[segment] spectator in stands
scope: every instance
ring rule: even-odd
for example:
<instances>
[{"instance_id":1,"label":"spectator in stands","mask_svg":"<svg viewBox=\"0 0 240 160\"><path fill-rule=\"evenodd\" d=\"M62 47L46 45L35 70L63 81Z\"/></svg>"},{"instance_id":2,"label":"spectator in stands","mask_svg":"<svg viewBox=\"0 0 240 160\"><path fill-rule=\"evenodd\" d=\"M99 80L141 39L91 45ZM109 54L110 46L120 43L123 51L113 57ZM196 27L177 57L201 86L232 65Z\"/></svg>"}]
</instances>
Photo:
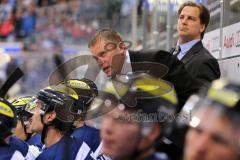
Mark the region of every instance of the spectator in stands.
<instances>
[{"instance_id":1,"label":"spectator in stands","mask_svg":"<svg viewBox=\"0 0 240 160\"><path fill-rule=\"evenodd\" d=\"M12 23L14 23L13 19L14 21L12 13L9 13L4 21L3 19L0 25L0 38L4 39L4 40L8 38L8 37L14 30L14 24Z\"/></svg>"},{"instance_id":2,"label":"spectator in stands","mask_svg":"<svg viewBox=\"0 0 240 160\"><path fill-rule=\"evenodd\" d=\"M8 3L8 0L2 0L0 4L0 22L6 21L11 13L12 13L13 9L11 5L11 4Z\"/></svg>"},{"instance_id":3,"label":"spectator in stands","mask_svg":"<svg viewBox=\"0 0 240 160\"><path fill-rule=\"evenodd\" d=\"M14 18L14 28L15 36L17 40L22 38L23 37L22 28L22 20L23 12L21 8L18 8L15 13Z\"/></svg>"},{"instance_id":4,"label":"spectator in stands","mask_svg":"<svg viewBox=\"0 0 240 160\"><path fill-rule=\"evenodd\" d=\"M107 5L107 18L108 18L110 23L109 25L113 28L118 28L118 25L120 21L120 14L122 2L121 0L108 0L107 3L108 7Z\"/></svg>"},{"instance_id":5,"label":"spectator in stands","mask_svg":"<svg viewBox=\"0 0 240 160\"><path fill-rule=\"evenodd\" d=\"M24 37L28 37L32 35L33 34L34 34L36 22L36 17L35 6L36 5L32 4L28 6L26 11L23 13L22 24L22 29L23 35Z\"/></svg>"}]
</instances>

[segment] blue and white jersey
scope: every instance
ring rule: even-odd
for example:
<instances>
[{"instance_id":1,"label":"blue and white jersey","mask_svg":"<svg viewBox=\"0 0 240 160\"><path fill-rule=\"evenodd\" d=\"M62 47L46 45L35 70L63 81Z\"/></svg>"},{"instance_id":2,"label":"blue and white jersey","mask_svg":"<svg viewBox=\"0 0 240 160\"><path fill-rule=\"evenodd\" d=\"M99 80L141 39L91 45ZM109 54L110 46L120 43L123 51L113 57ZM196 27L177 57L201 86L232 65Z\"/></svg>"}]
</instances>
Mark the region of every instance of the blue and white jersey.
<instances>
[{"instance_id":1,"label":"blue and white jersey","mask_svg":"<svg viewBox=\"0 0 240 160\"><path fill-rule=\"evenodd\" d=\"M29 145L33 145L39 147L40 149L44 146L43 145L41 141L41 134L35 133L37 134L32 135L30 139L27 141L26 141Z\"/></svg>"},{"instance_id":2,"label":"blue and white jersey","mask_svg":"<svg viewBox=\"0 0 240 160\"><path fill-rule=\"evenodd\" d=\"M82 141L70 137L64 136L60 141L47 148L43 149L42 153L35 159L38 160L64 160L62 159L71 160L93 160L94 158L93 153L87 144Z\"/></svg>"},{"instance_id":3,"label":"blue and white jersey","mask_svg":"<svg viewBox=\"0 0 240 160\"><path fill-rule=\"evenodd\" d=\"M102 141L94 153L94 157L95 156L97 160L110 160L113 159L108 156L103 154L102 151Z\"/></svg>"},{"instance_id":4,"label":"blue and white jersey","mask_svg":"<svg viewBox=\"0 0 240 160\"><path fill-rule=\"evenodd\" d=\"M29 156L29 152L31 155L33 151L34 153L34 157L31 156L30 160L33 159L35 159L40 153L43 146L41 143L40 141L40 143L36 141L31 141L33 142L37 142L33 144L37 144L35 145L30 145L26 142L22 140L19 139L19 138L12 136L14 137L10 137L9 144L14 150L18 150L24 157L28 157ZM26 158L28 159L30 158Z\"/></svg>"},{"instance_id":5,"label":"blue and white jersey","mask_svg":"<svg viewBox=\"0 0 240 160\"><path fill-rule=\"evenodd\" d=\"M82 127L74 129L74 130L71 136L82 141L86 142L89 147L94 151L95 151L100 144L100 133L98 129L88 126L85 123Z\"/></svg>"},{"instance_id":6,"label":"blue and white jersey","mask_svg":"<svg viewBox=\"0 0 240 160\"><path fill-rule=\"evenodd\" d=\"M0 144L0 160L25 160L23 156L19 151L12 149L9 145L5 144Z\"/></svg>"},{"instance_id":7,"label":"blue and white jersey","mask_svg":"<svg viewBox=\"0 0 240 160\"><path fill-rule=\"evenodd\" d=\"M28 143L14 136L13 136L11 137L10 137L9 141L9 145L10 145L12 149L17 150L25 157L28 152L29 145L27 144Z\"/></svg>"}]
</instances>

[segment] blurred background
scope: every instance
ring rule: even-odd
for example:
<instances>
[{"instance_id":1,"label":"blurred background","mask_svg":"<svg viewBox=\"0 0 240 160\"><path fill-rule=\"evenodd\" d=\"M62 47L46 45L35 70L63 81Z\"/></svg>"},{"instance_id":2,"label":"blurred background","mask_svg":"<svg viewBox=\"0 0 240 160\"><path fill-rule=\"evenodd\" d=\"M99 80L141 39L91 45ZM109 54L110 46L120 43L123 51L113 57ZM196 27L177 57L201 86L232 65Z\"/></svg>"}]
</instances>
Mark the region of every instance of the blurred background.
<instances>
[{"instance_id":1,"label":"blurred background","mask_svg":"<svg viewBox=\"0 0 240 160\"><path fill-rule=\"evenodd\" d=\"M53 58L54 55L60 55L64 57L64 61L79 55L90 54L87 44L92 35L98 30L105 27L109 27L113 28L121 33L125 40L130 41L132 44L130 49L135 50L157 49L168 50L176 45L177 38L176 25L178 17L177 13L179 6L187 0L0 0L0 60L0 84L4 82L14 69L19 65L24 71L25 75L9 93L13 95L18 94L33 94L42 87L48 85L48 77L56 68ZM196 2L203 3L210 10L211 18L208 28L203 41L205 46L219 61L221 68L222 76L236 81L240 81L240 76L235 76L240 73L239 63L240 47L240 0L192 0ZM72 77L81 78L83 69L78 69L72 73Z\"/></svg>"}]
</instances>

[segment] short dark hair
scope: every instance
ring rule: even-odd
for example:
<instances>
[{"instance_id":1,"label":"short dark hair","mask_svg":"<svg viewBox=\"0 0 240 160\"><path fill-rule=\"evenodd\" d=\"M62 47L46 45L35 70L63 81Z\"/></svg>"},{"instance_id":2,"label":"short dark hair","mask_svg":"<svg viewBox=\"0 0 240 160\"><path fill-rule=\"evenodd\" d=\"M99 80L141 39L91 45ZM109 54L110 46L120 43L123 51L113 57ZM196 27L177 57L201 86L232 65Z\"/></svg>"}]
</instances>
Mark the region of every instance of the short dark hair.
<instances>
[{"instance_id":1,"label":"short dark hair","mask_svg":"<svg viewBox=\"0 0 240 160\"><path fill-rule=\"evenodd\" d=\"M180 7L178 11L178 16L180 15L184 7L188 6L193 7L197 7L199 9L200 13L199 17L200 19L200 23L205 25L205 29L204 30L201 34L201 40L204 36L204 34L209 23L210 19L210 15L209 11L204 5L200 3L196 3L189 1L184 3L180 6Z\"/></svg>"},{"instance_id":2,"label":"short dark hair","mask_svg":"<svg viewBox=\"0 0 240 160\"><path fill-rule=\"evenodd\" d=\"M100 40L107 40L113 42L118 42L122 41L122 39L120 33L119 33L116 31L112 29L108 28L103 28L105 29L102 29L95 34L91 39L88 44L88 46L89 48L93 46Z\"/></svg>"}]
</instances>

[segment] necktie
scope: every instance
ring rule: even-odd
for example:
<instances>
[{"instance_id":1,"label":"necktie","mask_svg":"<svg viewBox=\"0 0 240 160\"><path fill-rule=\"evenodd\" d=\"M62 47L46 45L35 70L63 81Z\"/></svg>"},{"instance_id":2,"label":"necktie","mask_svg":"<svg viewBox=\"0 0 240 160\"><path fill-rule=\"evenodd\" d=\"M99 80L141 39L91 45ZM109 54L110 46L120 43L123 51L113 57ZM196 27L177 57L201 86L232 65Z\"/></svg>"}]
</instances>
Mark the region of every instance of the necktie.
<instances>
[{"instance_id":1,"label":"necktie","mask_svg":"<svg viewBox=\"0 0 240 160\"><path fill-rule=\"evenodd\" d=\"M176 56L180 53L181 49L179 45L177 45L173 53L174 56Z\"/></svg>"}]
</instances>

